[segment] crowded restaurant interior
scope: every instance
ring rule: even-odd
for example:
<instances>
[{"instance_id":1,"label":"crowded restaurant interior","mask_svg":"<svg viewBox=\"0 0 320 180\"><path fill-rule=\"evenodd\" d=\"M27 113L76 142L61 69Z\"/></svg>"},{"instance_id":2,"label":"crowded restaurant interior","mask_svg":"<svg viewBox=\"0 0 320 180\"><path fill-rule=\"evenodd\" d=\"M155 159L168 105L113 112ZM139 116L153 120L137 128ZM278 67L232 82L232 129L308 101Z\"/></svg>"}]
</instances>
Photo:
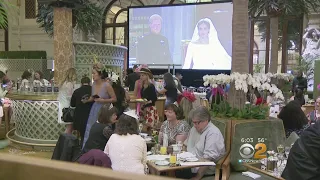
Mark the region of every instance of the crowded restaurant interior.
<instances>
[{"instance_id":1,"label":"crowded restaurant interior","mask_svg":"<svg viewBox=\"0 0 320 180\"><path fill-rule=\"evenodd\" d=\"M320 0L262 1L252 0L41 0L2 0L0 6L0 180L46 180L61 179L95 180L106 179L116 180L139 179L248 180L252 179L271 180L320 180L320 174L320 53Z\"/></svg>"}]
</instances>

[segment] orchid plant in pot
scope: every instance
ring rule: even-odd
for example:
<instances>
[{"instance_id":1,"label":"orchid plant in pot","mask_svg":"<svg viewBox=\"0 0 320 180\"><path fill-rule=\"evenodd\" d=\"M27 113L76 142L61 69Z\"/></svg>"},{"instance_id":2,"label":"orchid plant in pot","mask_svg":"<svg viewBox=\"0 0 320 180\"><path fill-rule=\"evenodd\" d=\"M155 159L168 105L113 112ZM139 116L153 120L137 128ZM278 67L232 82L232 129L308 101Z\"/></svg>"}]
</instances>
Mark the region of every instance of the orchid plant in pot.
<instances>
[{"instance_id":1,"label":"orchid plant in pot","mask_svg":"<svg viewBox=\"0 0 320 180\"><path fill-rule=\"evenodd\" d=\"M236 72L229 75L224 74L212 75L205 75L203 78L205 87L210 85L213 88L224 87L228 84L232 84L235 91L227 97L235 99L241 96L245 96L249 97L247 101L238 101L239 104L235 104L236 101L232 101L234 104L230 104L225 98L213 102L220 102L212 104L212 112L213 116L222 118L224 117L232 119L266 119L269 114L269 108L266 104L258 105L253 105L252 98L255 89L262 93L266 97L267 94L273 94L275 100L285 101L282 90L277 87L277 85L272 83L272 80L275 80L276 84L279 81L285 81L287 82L293 79L293 75L281 73L273 74L269 73L265 74L261 73L252 74L241 74ZM221 96L216 96L213 98L221 98Z\"/></svg>"}]
</instances>

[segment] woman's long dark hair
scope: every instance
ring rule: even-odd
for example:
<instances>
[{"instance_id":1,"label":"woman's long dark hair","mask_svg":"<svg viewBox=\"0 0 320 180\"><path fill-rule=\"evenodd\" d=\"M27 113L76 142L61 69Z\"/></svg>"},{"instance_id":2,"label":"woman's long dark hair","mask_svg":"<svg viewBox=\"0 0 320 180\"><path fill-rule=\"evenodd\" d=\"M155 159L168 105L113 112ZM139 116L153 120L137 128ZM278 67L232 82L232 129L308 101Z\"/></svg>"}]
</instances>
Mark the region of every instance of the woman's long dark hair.
<instances>
[{"instance_id":1,"label":"woman's long dark hair","mask_svg":"<svg viewBox=\"0 0 320 180\"><path fill-rule=\"evenodd\" d=\"M165 73L163 77L165 84L165 86L170 87L172 87L176 88L176 85L174 81L173 76L171 73Z\"/></svg>"},{"instance_id":2,"label":"woman's long dark hair","mask_svg":"<svg viewBox=\"0 0 320 180\"><path fill-rule=\"evenodd\" d=\"M112 87L115 93L117 100L114 104L118 109L120 114L121 113L124 111L124 110L122 106L123 103L125 99L125 91L121 84L120 80L119 79L115 82L112 82Z\"/></svg>"},{"instance_id":3,"label":"woman's long dark hair","mask_svg":"<svg viewBox=\"0 0 320 180\"><path fill-rule=\"evenodd\" d=\"M303 106L305 103L304 95L302 90L300 89L296 89L295 92L294 101L295 99L298 103L299 101L300 106Z\"/></svg>"},{"instance_id":4,"label":"woman's long dark hair","mask_svg":"<svg viewBox=\"0 0 320 180\"><path fill-rule=\"evenodd\" d=\"M283 122L284 128L287 129L295 130L298 129L302 129L304 125L308 124L308 120L306 116L302 110L300 105L298 101L294 100L294 101L289 102L281 111L278 116Z\"/></svg>"}]
</instances>

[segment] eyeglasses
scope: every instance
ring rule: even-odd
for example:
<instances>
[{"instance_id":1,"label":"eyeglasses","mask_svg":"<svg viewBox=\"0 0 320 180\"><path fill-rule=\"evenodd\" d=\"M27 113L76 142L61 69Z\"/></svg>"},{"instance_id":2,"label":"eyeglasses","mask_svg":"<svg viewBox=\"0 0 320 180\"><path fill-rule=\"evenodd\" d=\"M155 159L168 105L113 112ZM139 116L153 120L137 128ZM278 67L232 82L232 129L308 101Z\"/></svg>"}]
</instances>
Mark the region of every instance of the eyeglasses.
<instances>
[{"instance_id":1,"label":"eyeglasses","mask_svg":"<svg viewBox=\"0 0 320 180\"><path fill-rule=\"evenodd\" d=\"M197 122L192 121L192 122L194 125L198 125L203 121L195 121Z\"/></svg>"}]
</instances>

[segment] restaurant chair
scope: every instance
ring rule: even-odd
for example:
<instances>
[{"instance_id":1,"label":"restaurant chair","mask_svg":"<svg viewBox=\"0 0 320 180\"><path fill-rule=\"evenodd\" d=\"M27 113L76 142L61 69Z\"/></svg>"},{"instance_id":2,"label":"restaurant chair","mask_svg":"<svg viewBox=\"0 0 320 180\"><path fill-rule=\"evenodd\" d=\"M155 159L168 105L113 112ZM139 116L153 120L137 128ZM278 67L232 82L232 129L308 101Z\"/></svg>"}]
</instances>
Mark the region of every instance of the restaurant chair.
<instances>
[{"instance_id":1,"label":"restaurant chair","mask_svg":"<svg viewBox=\"0 0 320 180\"><path fill-rule=\"evenodd\" d=\"M285 143L284 143L286 147L291 147L292 143L293 145L298 138L299 140L299 136L294 132L293 131L287 139L286 139Z\"/></svg>"},{"instance_id":2,"label":"restaurant chair","mask_svg":"<svg viewBox=\"0 0 320 180\"><path fill-rule=\"evenodd\" d=\"M226 180L229 178L230 174L230 159L231 141L231 121L229 120L212 120L212 123L219 129L223 136L225 141L225 148L226 152L225 154L216 164L215 180L219 180L221 179Z\"/></svg>"}]
</instances>

